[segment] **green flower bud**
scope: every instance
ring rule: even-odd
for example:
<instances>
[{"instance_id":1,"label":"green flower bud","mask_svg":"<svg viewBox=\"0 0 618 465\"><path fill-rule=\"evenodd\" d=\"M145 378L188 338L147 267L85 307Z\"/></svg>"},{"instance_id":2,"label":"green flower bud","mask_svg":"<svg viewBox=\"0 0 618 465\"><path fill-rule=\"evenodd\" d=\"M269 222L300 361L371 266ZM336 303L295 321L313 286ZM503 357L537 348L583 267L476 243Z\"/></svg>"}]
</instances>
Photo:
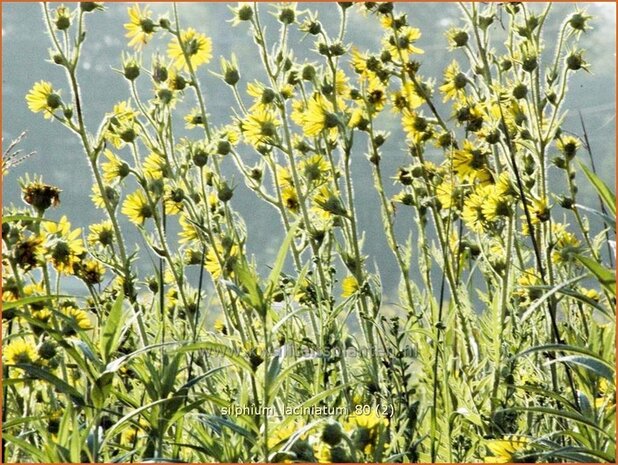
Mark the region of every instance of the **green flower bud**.
<instances>
[{"instance_id":1,"label":"green flower bud","mask_svg":"<svg viewBox=\"0 0 618 465\"><path fill-rule=\"evenodd\" d=\"M295 22L296 16L295 10L293 8L285 7L286 8L282 8L279 14L278 18L281 23L286 24L291 24Z\"/></svg>"}]
</instances>

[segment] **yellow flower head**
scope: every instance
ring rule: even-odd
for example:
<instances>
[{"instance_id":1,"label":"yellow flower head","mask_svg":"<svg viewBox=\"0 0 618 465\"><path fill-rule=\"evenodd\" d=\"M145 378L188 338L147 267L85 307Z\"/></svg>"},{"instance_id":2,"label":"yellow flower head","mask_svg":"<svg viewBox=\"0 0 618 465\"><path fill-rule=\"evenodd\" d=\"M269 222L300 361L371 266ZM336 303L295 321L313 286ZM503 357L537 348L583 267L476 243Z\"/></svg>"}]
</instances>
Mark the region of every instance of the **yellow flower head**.
<instances>
[{"instance_id":1,"label":"yellow flower head","mask_svg":"<svg viewBox=\"0 0 618 465\"><path fill-rule=\"evenodd\" d=\"M509 437L511 438L486 440L485 444L492 456L485 457L485 462L494 463L504 463L517 462L518 456L528 448L529 444L529 440L524 437Z\"/></svg>"},{"instance_id":2,"label":"yellow flower head","mask_svg":"<svg viewBox=\"0 0 618 465\"><path fill-rule=\"evenodd\" d=\"M483 232L487 219L484 213L485 204L488 196L491 191L489 186L477 185L476 189L468 197L464 202L464 206L462 214L462 218L467 226L474 232Z\"/></svg>"},{"instance_id":3,"label":"yellow flower head","mask_svg":"<svg viewBox=\"0 0 618 465\"><path fill-rule=\"evenodd\" d=\"M123 214L127 215L130 221L137 225L142 225L146 219L153 216L153 211L146 196L142 190L137 190L127 196L123 204L122 211Z\"/></svg>"},{"instance_id":4,"label":"yellow flower head","mask_svg":"<svg viewBox=\"0 0 618 465\"><path fill-rule=\"evenodd\" d=\"M145 158L142 168L144 176L148 180L155 180L163 178L166 174L167 164L166 160L164 156L155 152L153 152Z\"/></svg>"},{"instance_id":5,"label":"yellow flower head","mask_svg":"<svg viewBox=\"0 0 618 465\"><path fill-rule=\"evenodd\" d=\"M282 198L283 205L288 209L294 213L298 213L299 209L299 202L297 194L295 188L290 185L286 185L282 190L281 194Z\"/></svg>"},{"instance_id":6,"label":"yellow flower head","mask_svg":"<svg viewBox=\"0 0 618 465\"><path fill-rule=\"evenodd\" d=\"M89 228L90 232L87 239L90 245L100 244L103 246L108 246L112 244L114 240L114 234L112 222L109 220L103 221L105 222L90 225Z\"/></svg>"},{"instance_id":7,"label":"yellow flower head","mask_svg":"<svg viewBox=\"0 0 618 465\"><path fill-rule=\"evenodd\" d=\"M356 278L350 275L345 277L342 282L342 294L341 292L342 297L346 298L351 296L358 292L360 288L359 284Z\"/></svg>"},{"instance_id":8,"label":"yellow flower head","mask_svg":"<svg viewBox=\"0 0 618 465\"><path fill-rule=\"evenodd\" d=\"M255 147L265 144L271 144L275 141L277 134L277 127L281 124L273 112L262 108L257 108L241 122L241 130L247 142Z\"/></svg>"},{"instance_id":9,"label":"yellow flower head","mask_svg":"<svg viewBox=\"0 0 618 465\"><path fill-rule=\"evenodd\" d=\"M194 223L189 220L189 219L185 214L181 214L179 218L179 222L181 229L179 233L180 238L179 241L180 244L184 244L196 241L198 241L200 236L197 228Z\"/></svg>"},{"instance_id":10,"label":"yellow flower head","mask_svg":"<svg viewBox=\"0 0 618 465\"><path fill-rule=\"evenodd\" d=\"M82 258L85 253L85 249L81 237L82 228L78 228L72 231L70 229L70 224L65 216L56 224L52 223L48 223L43 227L48 236L46 247L52 263L56 270L62 273L71 274L75 274L75 266L81 262Z\"/></svg>"},{"instance_id":11,"label":"yellow flower head","mask_svg":"<svg viewBox=\"0 0 618 465\"><path fill-rule=\"evenodd\" d=\"M129 44L128 45L140 50L150 40L156 29L155 27L155 23L151 18L152 13L147 5L142 11L138 3L133 6L128 8L129 22L124 25L125 29L127 30L126 37L130 39Z\"/></svg>"},{"instance_id":12,"label":"yellow flower head","mask_svg":"<svg viewBox=\"0 0 618 465\"><path fill-rule=\"evenodd\" d=\"M426 118L424 118L421 114L414 111L407 110L407 108L403 110L402 117L402 123L404 131L410 140L415 143L420 143L430 138L432 133L432 129Z\"/></svg>"},{"instance_id":13,"label":"yellow flower head","mask_svg":"<svg viewBox=\"0 0 618 465\"><path fill-rule=\"evenodd\" d=\"M74 335L77 329L86 330L92 329L93 327L92 323L88 315L88 313L71 305L67 305L61 310L64 317L63 333L66 335Z\"/></svg>"},{"instance_id":14,"label":"yellow flower head","mask_svg":"<svg viewBox=\"0 0 618 465\"><path fill-rule=\"evenodd\" d=\"M18 364L31 364L36 362L38 358L38 355L35 344L31 341L23 338L13 339L3 350L3 355L6 363L11 365Z\"/></svg>"},{"instance_id":15,"label":"yellow flower head","mask_svg":"<svg viewBox=\"0 0 618 465\"><path fill-rule=\"evenodd\" d=\"M239 246L233 243L225 244L217 240L208 250L205 260L205 266L215 280L225 275L230 276L232 273L233 267L239 255L240 251Z\"/></svg>"},{"instance_id":16,"label":"yellow flower head","mask_svg":"<svg viewBox=\"0 0 618 465\"><path fill-rule=\"evenodd\" d=\"M84 282L90 285L93 285L101 283L105 274L105 269L103 265L96 260L92 259L88 259L81 263L79 267L78 275L84 280Z\"/></svg>"},{"instance_id":17,"label":"yellow flower head","mask_svg":"<svg viewBox=\"0 0 618 465\"><path fill-rule=\"evenodd\" d=\"M397 37L393 33L386 39L384 45L393 58L400 59L400 55L404 62L408 61L410 54L424 54L423 50L415 46L415 44L421 36L421 32L418 28L414 28L409 26L404 26L398 30Z\"/></svg>"},{"instance_id":18,"label":"yellow flower head","mask_svg":"<svg viewBox=\"0 0 618 465\"><path fill-rule=\"evenodd\" d=\"M491 175L487 169L487 162L488 152L480 146L476 146L466 139L463 148L453 152L452 158L453 168L459 177L464 180L486 182L491 179Z\"/></svg>"},{"instance_id":19,"label":"yellow flower head","mask_svg":"<svg viewBox=\"0 0 618 465\"><path fill-rule=\"evenodd\" d=\"M112 183L118 179L122 179L128 175L129 171L129 166L119 157L115 154L109 150L105 150L104 153L105 158L109 161L102 163L103 178L107 183Z\"/></svg>"},{"instance_id":20,"label":"yellow flower head","mask_svg":"<svg viewBox=\"0 0 618 465\"><path fill-rule=\"evenodd\" d=\"M43 112L46 119L52 119L55 111L62 105L62 102L59 93L55 92L50 82L44 81L40 81L35 84L26 97L28 107L33 113Z\"/></svg>"},{"instance_id":21,"label":"yellow flower head","mask_svg":"<svg viewBox=\"0 0 618 465\"><path fill-rule=\"evenodd\" d=\"M339 120L336 114L334 114L334 109L333 104L320 94L315 94L309 101L306 109L303 114L302 122L302 126L305 136L316 136L326 129L336 128L339 123Z\"/></svg>"},{"instance_id":22,"label":"yellow flower head","mask_svg":"<svg viewBox=\"0 0 618 465\"><path fill-rule=\"evenodd\" d=\"M211 39L203 34L196 31L192 28L189 28L180 32L180 40L177 36L168 44L168 55L173 61L173 65L178 69L191 70L195 71L200 65L208 63L212 56L212 43Z\"/></svg>"},{"instance_id":23,"label":"yellow flower head","mask_svg":"<svg viewBox=\"0 0 618 465\"><path fill-rule=\"evenodd\" d=\"M465 88L468 82L468 79L464 73L460 69L459 64L454 60L446 69L444 73L444 82L440 89L444 96L443 98L444 102L455 99L465 94Z\"/></svg>"},{"instance_id":24,"label":"yellow flower head","mask_svg":"<svg viewBox=\"0 0 618 465\"><path fill-rule=\"evenodd\" d=\"M352 437L363 452L367 454L371 454L377 442L380 435L388 424L388 420L378 414L377 410L373 408L366 414L363 408L363 413L353 413L344 424L344 429L352 433Z\"/></svg>"}]
</instances>

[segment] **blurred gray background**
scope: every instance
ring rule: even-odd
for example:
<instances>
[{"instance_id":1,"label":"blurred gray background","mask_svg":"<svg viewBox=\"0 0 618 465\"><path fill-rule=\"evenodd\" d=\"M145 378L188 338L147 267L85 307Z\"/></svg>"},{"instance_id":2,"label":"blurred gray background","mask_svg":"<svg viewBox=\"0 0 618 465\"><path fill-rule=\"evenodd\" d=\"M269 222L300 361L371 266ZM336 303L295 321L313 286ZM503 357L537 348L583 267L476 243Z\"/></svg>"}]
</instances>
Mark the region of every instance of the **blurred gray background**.
<instances>
[{"instance_id":1,"label":"blurred gray background","mask_svg":"<svg viewBox=\"0 0 618 465\"><path fill-rule=\"evenodd\" d=\"M26 173L42 174L45 182L62 187L61 206L49 213L55 219L66 213L76 227L103 220L103 212L94 208L90 200L91 174L78 140L57 122L52 123L28 111L24 97L33 84L42 79L50 81L68 96L69 92L62 69L48 62L50 46L38 4L2 2L3 71L2 82L4 147L23 130L28 130L28 137L20 146L25 152L36 151L35 155L13 170L3 181L4 205L22 203L17 180ZM562 128L581 134L578 112L582 113L587 126L597 166L605 181L615 187L615 29L615 3L590 3L582 6L593 16L593 29L582 37L581 45L591 66L591 73L578 72L571 80L568 101L569 114ZM123 24L127 21L127 8L130 4L108 3L104 12L87 15L87 35L79 72L85 103L86 121L93 133L106 112L110 112L115 102L129 98L128 84L121 75L110 70L121 66L120 52L128 50ZM246 24L235 27L226 22L234 16L226 4L179 3L181 26L191 26L213 38L213 62L200 70L209 113L215 126L231 122L230 110L235 104L229 88L207 70L219 71L219 56L229 58L232 52L237 55L242 76L241 91L252 78L264 79L254 44ZM398 281L397 266L385 242L377 195L371 187L371 167L362 152L365 143L360 143L353 161L359 220L366 235L364 251L370 258L368 264L379 268L386 293L393 301ZM396 11L407 12L410 24L421 28L423 35L418 44L426 53L420 57L423 75L435 77L439 84L445 66L455 57L464 62L460 53L446 53L447 42L443 32L460 22L461 12L454 3L396 4ZM237 190L232 204L246 220L249 235L248 250L266 267L280 246L283 235L277 213L244 187L241 177L236 173ZM382 31L376 18L364 16L357 8L351 8L346 42L355 44L361 50L379 51ZM402 132L395 118L385 113L382 127L392 132L383 159L385 176L393 176L398 166L407 163ZM546 57L552 57L560 23L576 8L575 4L554 4L546 29ZM310 4L301 2L297 9L317 11L320 20L331 35L336 35L339 19L339 7L333 3ZM290 41L298 59L319 62L321 57L313 51L313 39L294 32ZM260 4L261 13L271 44L277 40L277 25L270 4ZM169 35L154 41L145 48L145 57L157 50L165 55ZM586 204L595 207L599 205L582 178L579 182ZM400 216L399 235L406 237L411 226L409 212ZM152 3L155 16L171 11L171 4ZM181 117L195 105L191 96L178 106ZM554 177L553 193L566 192L563 177ZM230 160L225 160L225 171L231 175L236 172ZM141 88L148 96L148 78L140 77ZM437 151L428 158L440 163L442 157ZM184 124L177 124L178 131L185 133ZM535 4L530 7L538 11L544 4ZM496 41L495 46L501 52L502 44ZM139 242L138 235L131 235L132 240Z\"/></svg>"}]
</instances>

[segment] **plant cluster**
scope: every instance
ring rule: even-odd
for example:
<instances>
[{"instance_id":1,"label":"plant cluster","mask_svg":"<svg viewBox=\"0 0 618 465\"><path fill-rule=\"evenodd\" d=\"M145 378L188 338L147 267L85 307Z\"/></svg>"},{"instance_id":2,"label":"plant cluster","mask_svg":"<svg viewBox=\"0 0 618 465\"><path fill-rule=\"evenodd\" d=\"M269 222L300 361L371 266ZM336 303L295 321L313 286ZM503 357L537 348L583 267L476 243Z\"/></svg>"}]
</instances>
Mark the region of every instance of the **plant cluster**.
<instances>
[{"instance_id":1,"label":"plant cluster","mask_svg":"<svg viewBox=\"0 0 618 465\"><path fill-rule=\"evenodd\" d=\"M56 122L79 140L92 171L92 205L101 211L101 222L76 229L67 215L53 222L48 213L60 204L62 190L35 176L20 180L25 208L3 208L3 456L10 461L61 462L120 461L253 462L615 461L615 277L610 240L615 232L615 196L583 160L588 141L562 129L569 78L588 69L584 52L577 44L592 18L579 9L564 20L549 54L544 29L552 5L537 9L524 4L461 4L463 23L445 32L453 59L441 76L424 76L420 28L393 3L332 4L341 19L338 31L327 31L316 14L286 3L267 6L244 2L232 9L232 27L250 30L264 79L244 82L242 63L233 55L212 65L214 43L204 30L180 23L176 4L167 15L155 16L149 4L130 6L125 27L128 46L116 70L127 83L127 99L113 103L96 130L86 126L78 69L88 38L86 23L109 9L98 2L80 2L76 7L41 5L51 45L51 63L64 69L67 83L62 90L41 79L25 97L30 110ZM369 163L385 237L399 270L399 302L395 312L385 309L380 275L364 252L355 194L352 164ZM225 166L230 165L254 195L279 213L282 244L273 264L258 263L248 248L245 221L234 207L240 199ZM200 73L215 71L236 102L226 125L213 126ZM383 36L379 50L360 50L345 39L349 16L361 14L380 23ZM394 116L403 129L405 163L392 173L383 171L388 120ZM601 210L580 205L577 182L589 182L600 196ZM277 18L279 33L271 38L263 26L264 8ZM313 42L314 62L299 62L293 50ZM71 296L64 290L68 279L82 283L84 294ZM154 38L169 41L165 54L148 52ZM142 248L127 240L129 229L139 232ZM549 185L550 171L565 178L562 186ZM193 101L194 109L180 116L180 101ZM291 31L303 32L306 41L294 44ZM326 407L340 409L330 416L314 413ZM179 136L181 124L192 130ZM247 408L235 416L233 406Z\"/></svg>"}]
</instances>

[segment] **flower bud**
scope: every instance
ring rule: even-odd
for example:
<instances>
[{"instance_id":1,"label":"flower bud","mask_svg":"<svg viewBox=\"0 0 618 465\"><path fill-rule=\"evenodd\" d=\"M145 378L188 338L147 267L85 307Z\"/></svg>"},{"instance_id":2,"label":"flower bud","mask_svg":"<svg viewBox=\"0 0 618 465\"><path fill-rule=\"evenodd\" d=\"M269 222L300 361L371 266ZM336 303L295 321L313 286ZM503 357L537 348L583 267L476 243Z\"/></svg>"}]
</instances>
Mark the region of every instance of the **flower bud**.
<instances>
[{"instance_id":1,"label":"flower bud","mask_svg":"<svg viewBox=\"0 0 618 465\"><path fill-rule=\"evenodd\" d=\"M200 148L201 149L197 149L193 155L192 160L195 165L199 167L201 167L205 166L208 160L208 156L207 152Z\"/></svg>"},{"instance_id":2,"label":"flower bud","mask_svg":"<svg viewBox=\"0 0 618 465\"><path fill-rule=\"evenodd\" d=\"M250 21L253 17L253 10L252 6L248 5L244 5L240 6L237 11L237 16L240 21Z\"/></svg>"},{"instance_id":3,"label":"flower bud","mask_svg":"<svg viewBox=\"0 0 618 465\"><path fill-rule=\"evenodd\" d=\"M387 15L393 11L393 4L390 2L387 2L383 3L379 3L378 6L377 11L378 13L383 15Z\"/></svg>"},{"instance_id":4,"label":"flower bud","mask_svg":"<svg viewBox=\"0 0 618 465\"><path fill-rule=\"evenodd\" d=\"M308 64L303 67L302 72L302 79L307 81L311 81L315 78L316 72L315 68L312 65Z\"/></svg>"},{"instance_id":5,"label":"flower bud","mask_svg":"<svg viewBox=\"0 0 618 465\"><path fill-rule=\"evenodd\" d=\"M568 23L574 30L582 32L586 30L588 21L591 17L581 12L576 12L569 18Z\"/></svg>"},{"instance_id":6,"label":"flower bud","mask_svg":"<svg viewBox=\"0 0 618 465\"><path fill-rule=\"evenodd\" d=\"M325 424L323 428L321 437L322 441L331 446L335 446L343 440L344 434L341 426L338 422L330 421Z\"/></svg>"},{"instance_id":7,"label":"flower bud","mask_svg":"<svg viewBox=\"0 0 618 465\"><path fill-rule=\"evenodd\" d=\"M82 11L87 12L91 12L96 10L100 10L104 9L102 3L98 2L80 2L80 7Z\"/></svg>"},{"instance_id":8,"label":"flower bud","mask_svg":"<svg viewBox=\"0 0 618 465\"><path fill-rule=\"evenodd\" d=\"M217 192L217 196L219 200L225 203L229 201L233 196L233 189L229 187L226 181L223 181L219 186Z\"/></svg>"},{"instance_id":9,"label":"flower bud","mask_svg":"<svg viewBox=\"0 0 618 465\"><path fill-rule=\"evenodd\" d=\"M518 83L513 89L512 91L512 95L517 99L522 99L526 98L528 91L528 89L526 85L522 83Z\"/></svg>"},{"instance_id":10,"label":"flower bud","mask_svg":"<svg viewBox=\"0 0 618 465\"><path fill-rule=\"evenodd\" d=\"M158 83L165 82L168 78L168 72L167 67L157 60L153 66L152 76L154 81Z\"/></svg>"},{"instance_id":11,"label":"flower bud","mask_svg":"<svg viewBox=\"0 0 618 465\"><path fill-rule=\"evenodd\" d=\"M535 55L531 55L529 56L525 56L522 62L522 69L525 71L530 72L534 71L537 67L538 65L538 61L536 56Z\"/></svg>"},{"instance_id":12,"label":"flower bud","mask_svg":"<svg viewBox=\"0 0 618 465\"><path fill-rule=\"evenodd\" d=\"M231 145L229 141L225 140L220 140L217 145L217 154L224 156L230 153L231 149Z\"/></svg>"},{"instance_id":13,"label":"flower bud","mask_svg":"<svg viewBox=\"0 0 618 465\"><path fill-rule=\"evenodd\" d=\"M296 18L296 14L294 9L289 7L285 7L280 10L280 12L278 18L281 23L289 25L290 24L294 23Z\"/></svg>"},{"instance_id":14,"label":"flower bud","mask_svg":"<svg viewBox=\"0 0 618 465\"><path fill-rule=\"evenodd\" d=\"M560 206L565 209L572 209L574 204L574 200L572 198L568 197L561 197L559 201Z\"/></svg>"},{"instance_id":15,"label":"flower bud","mask_svg":"<svg viewBox=\"0 0 618 465\"><path fill-rule=\"evenodd\" d=\"M126 79L130 81L134 81L140 74L140 68L138 64L135 60L129 60L124 64L123 69L123 74Z\"/></svg>"},{"instance_id":16,"label":"flower bud","mask_svg":"<svg viewBox=\"0 0 618 465\"><path fill-rule=\"evenodd\" d=\"M586 67L586 64L583 58L582 52L572 52L566 59L566 65L569 70L576 71Z\"/></svg>"}]
</instances>

